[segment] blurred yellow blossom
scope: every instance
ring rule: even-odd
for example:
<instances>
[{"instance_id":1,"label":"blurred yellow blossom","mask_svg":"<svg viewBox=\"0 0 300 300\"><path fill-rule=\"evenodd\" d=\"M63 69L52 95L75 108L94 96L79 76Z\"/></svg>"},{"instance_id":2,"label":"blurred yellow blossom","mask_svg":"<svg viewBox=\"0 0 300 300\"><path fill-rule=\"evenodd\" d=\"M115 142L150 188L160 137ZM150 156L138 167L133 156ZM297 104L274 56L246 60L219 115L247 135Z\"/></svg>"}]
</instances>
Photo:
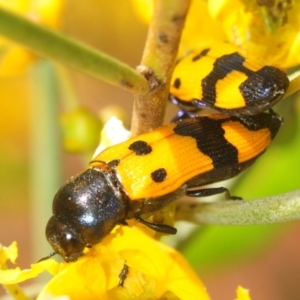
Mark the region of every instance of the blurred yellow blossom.
<instances>
[{"instance_id":1,"label":"blurred yellow blossom","mask_svg":"<svg viewBox=\"0 0 300 300\"><path fill-rule=\"evenodd\" d=\"M62 131L62 137L64 149L69 152L74 153L90 153L94 150L98 143L98 137L103 125L97 115L87 108L82 106L79 106L71 110L64 113L60 116L60 120Z\"/></svg>"},{"instance_id":2,"label":"blurred yellow blossom","mask_svg":"<svg viewBox=\"0 0 300 300\"><path fill-rule=\"evenodd\" d=\"M237 289L237 298L234 300L251 300L249 293L249 291L248 290L243 288L240 285Z\"/></svg>"},{"instance_id":3,"label":"blurred yellow blossom","mask_svg":"<svg viewBox=\"0 0 300 300\"><path fill-rule=\"evenodd\" d=\"M96 156L105 149L109 147L125 141L130 138L131 134L131 132L127 130L124 126L123 121L114 116L111 116L109 120L107 121L102 130L101 133L100 143L95 152L93 156L94 157Z\"/></svg>"},{"instance_id":4,"label":"blurred yellow blossom","mask_svg":"<svg viewBox=\"0 0 300 300\"><path fill-rule=\"evenodd\" d=\"M192 0L186 20L184 28L181 39L180 49L179 52L179 56L192 49L199 47L204 47L217 40L222 41L226 39L225 35L222 31L219 23L212 18L209 14L207 2L202 0L196 1ZM138 16L145 22L150 22L151 18L153 2L152 0L132 0L133 6Z\"/></svg>"},{"instance_id":5,"label":"blurred yellow blossom","mask_svg":"<svg viewBox=\"0 0 300 300\"><path fill-rule=\"evenodd\" d=\"M151 0L132 0L133 7L138 17L140 17L143 22L149 23L152 17L153 9L153 1Z\"/></svg>"},{"instance_id":6,"label":"blurred yellow blossom","mask_svg":"<svg viewBox=\"0 0 300 300\"><path fill-rule=\"evenodd\" d=\"M228 41L236 45L241 48L242 52L246 55L250 54L258 59L260 58L265 62L266 60L271 64L280 66L284 68L294 66L300 63L300 59L298 54L300 49L300 21L299 17L300 7L300 3L296 1L266 1L218 0L209 0L208 5L210 14L215 20L219 21Z\"/></svg>"},{"instance_id":7,"label":"blurred yellow blossom","mask_svg":"<svg viewBox=\"0 0 300 300\"><path fill-rule=\"evenodd\" d=\"M212 45L211 43L227 41L237 46L243 55L254 57L259 61L285 68L294 66L300 63L300 56L298 55L300 48L300 3L296 1L257 1L253 0L249 1L237 0L192 0L181 41L179 56L189 50L200 47ZM132 0L136 11L143 20L149 21L150 17L152 0L147 0L142 1L136 0Z\"/></svg>"},{"instance_id":8,"label":"blurred yellow blossom","mask_svg":"<svg viewBox=\"0 0 300 300\"><path fill-rule=\"evenodd\" d=\"M53 275L59 272L61 266L54 260L46 260L39 263L32 264L30 269L21 270L19 267L11 268L7 268L7 263L16 264L16 260L18 256L18 252L17 243L13 242L9 247L5 247L0 244L0 283L4 285L9 285L18 283L35 277L46 270Z\"/></svg>"},{"instance_id":9,"label":"blurred yellow blossom","mask_svg":"<svg viewBox=\"0 0 300 300\"><path fill-rule=\"evenodd\" d=\"M0 284L14 284L36 276L45 269L54 276L38 296L38 300L53 296L61 296L66 295L73 299L145 299L188 299L210 299L203 284L182 256L173 249L155 240L140 229L143 229L151 235L153 231L136 223L134 227L124 226L117 226L110 235L106 237L103 241L87 251L85 255L73 263L57 263L54 259L49 259L36 264L32 264L30 270L22 270L18 268L7 270L1 268L0 275ZM2 247L0 253L1 266L9 259L14 262L16 258L16 245L14 244L8 248ZM120 276L125 264L129 267L127 276ZM119 285L122 281L123 286Z\"/></svg>"},{"instance_id":10,"label":"blurred yellow blossom","mask_svg":"<svg viewBox=\"0 0 300 300\"><path fill-rule=\"evenodd\" d=\"M17 256L18 258L18 253L17 244L18 243L14 242L8 247L0 246L0 264L1 270L8 260L12 262L13 263L15 263Z\"/></svg>"},{"instance_id":11,"label":"blurred yellow blossom","mask_svg":"<svg viewBox=\"0 0 300 300\"><path fill-rule=\"evenodd\" d=\"M63 7L63 1L59 0L40 0L36 1L30 0L0 0L0 7L11 11L17 14L20 14L28 18L34 22L56 28L60 26L60 18ZM26 49L14 43L3 37L0 37L0 77L15 76L25 71L35 59L35 55Z\"/></svg>"},{"instance_id":12,"label":"blurred yellow blossom","mask_svg":"<svg viewBox=\"0 0 300 300\"><path fill-rule=\"evenodd\" d=\"M13 12L22 14L26 12L28 8L29 4L28 0L13 0L9 1L5 0L0 0L0 6L8 10L15 11Z\"/></svg>"}]
</instances>

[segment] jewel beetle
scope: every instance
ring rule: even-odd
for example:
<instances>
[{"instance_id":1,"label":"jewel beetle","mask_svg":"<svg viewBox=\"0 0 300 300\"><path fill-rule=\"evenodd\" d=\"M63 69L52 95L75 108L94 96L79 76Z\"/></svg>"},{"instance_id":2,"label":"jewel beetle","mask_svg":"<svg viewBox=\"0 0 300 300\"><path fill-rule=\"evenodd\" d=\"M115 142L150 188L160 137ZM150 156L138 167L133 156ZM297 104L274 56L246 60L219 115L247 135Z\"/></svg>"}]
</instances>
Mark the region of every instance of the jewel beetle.
<instances>
[{"instance_id":1,"label":"jewel beetle","mask_svg":"<svg viewBox=\"0 0 300 300\"><path fill-rule=\"evenodd\" d=\"M237 116L249 115L253 115L267 110L274 106L284 95L289 85L289 80L285 72L273 66L263 65L257 63L255 59L247 58L240 54L239 49L232 45L226 42L213 44L211 48L199 49L192 51L178 61L176 65L171 79L170 92L171 101L176 103L182 110L182 105L192 106L198 108L209 107L224 113Z\"/></svg>"},{"instance_id":2,"label":"jewel beetle","mask_svg":"<svg viewBox=\"0 0 300 300\"><path fill-rule=\"evenodd\" d=\"M85 247L91 247L101 241L118 224L126 224L126 220L133 218L156 231L172 234L176 234L176 229L165 224L152 223L144 219L143 215L157 211L185 194L189 196L206 196L228 191L224 188L203 188L204 185L228 179L238 174L250 166L265 150L280 128L281 118L272 112L241 118L220 114L206 115L178 121L141 135L106 149L94 158L89 164L89 168L77 176L72 178L58 190L53 201L53 215L48 222L46 229L46 237L56 253L61 255L66 262L73 261L82 255Z\"/></svg>"}]
</instances>

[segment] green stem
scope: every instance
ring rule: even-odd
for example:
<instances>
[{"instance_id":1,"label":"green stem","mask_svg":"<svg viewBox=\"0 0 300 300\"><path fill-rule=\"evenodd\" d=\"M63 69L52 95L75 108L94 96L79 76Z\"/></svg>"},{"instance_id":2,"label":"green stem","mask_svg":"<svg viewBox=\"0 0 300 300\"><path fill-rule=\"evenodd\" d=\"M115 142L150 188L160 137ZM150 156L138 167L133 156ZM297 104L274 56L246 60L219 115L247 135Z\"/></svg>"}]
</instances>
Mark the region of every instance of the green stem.
<instances>
[{"instance_id":1,"label":"green stem","mask_svg":"<svg viewBox=\"0 0 300 300\"><path fill-rule=\"evenodd\" d=\"M134 105L131 131L134 136L153 129L162 125L169 92L169 85L177 54L182 30L184 25L190 2L190 0L178 0L174 1L166 0L156 0L154 3L154 11L152 20L150 24L148 35L143 56L139 70L149 81L150 85L150 92L143 95L136 95L134 101Z\"/></svg>"},{"instance_id":2,"label":"green stem","mask_svg":"<svg viewBox=\"0 0 300 300\"><path fill-rule=\"evenodd\" d=\"M75 88L75 86L70 74L69 70L63 66L59 64L55 64L55 71L57 79L58 83L59 81L58 87L62 105L64 111L70 111L74 110L80 106L81 104L80 99Z\"/></svg>"},{"instance_id":3,"label":"green stem","mask_svg":"<svg viewBox=\"0 0 300 300\"><path fill-rule=\"evenodd\" d=\"M0 8L0 34L5 36L10 39L25 46L37 54L47 58L52 59L95 77L99 78L109 83L117 86L136 94L146 93L149 89L149 85L146 79L136 71L125 64L89 46L74 39L67 37L60 33L29 21L26 19Z\"/></svg>"},{"instance_id":4,"label":"green stem","mask_svg":"<svg viewBox=\"0 0 300 300\"><path fill-rule=\"evenodd\" d=\"M31 161L30 195L31 205L31 215L33 243L33 262L50 253L51 249L45 238L45 228L47 221L51 216L53 196L61 183L62 166L60 158L61 158L59 131L57 126L58 106L57 90L58 90L53 64L47 61L40 61L31 69L30 78L30 109L30 123L31 143L30 147Z\"/></svg>"},{"instance_id":5,"label":"green stem","mask_svg":"<svg viewBox=\"0 0 300 300\"><path fill-rule=\"evenodd\" d=\"M235 200L224 201L207 204L183 201L179 203L177 209L176 220L183 220L193 222L199 224L228 225L247 225L270 224L285 222L300 219L300 190L286 193L270 197L252 200L243 201Z\"/></svg>"}]
</instances>

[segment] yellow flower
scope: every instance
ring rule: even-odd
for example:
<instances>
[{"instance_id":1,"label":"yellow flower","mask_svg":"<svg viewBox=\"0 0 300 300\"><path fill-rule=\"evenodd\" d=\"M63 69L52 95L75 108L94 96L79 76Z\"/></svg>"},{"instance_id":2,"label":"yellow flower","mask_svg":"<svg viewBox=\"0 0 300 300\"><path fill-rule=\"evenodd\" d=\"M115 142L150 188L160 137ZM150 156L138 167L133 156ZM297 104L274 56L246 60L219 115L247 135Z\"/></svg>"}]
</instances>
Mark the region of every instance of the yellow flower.
<instances>
[{"instance_id":1,"label":"yellow flower","mask_svg":"<svg viewBox=\"0 0 300 300\"><path fill-rule=\"evenodd\" d=\"M249 291L245 289L240 286L237 289L237 296L236 300L251 300L249 293Z\"/></svg>"},{"instance_id":2,"label":"yellow flower","mask_svg":"<svg viewBox=\"0 0 300 300\"><path fill-rule=\"evenodd\" d=\"M265 5L259 5L259 1L227 0L209 0L208 3L210 14L215 20L219 21L228 41L240 47L246 56L250 54L263 61L286 68L299 64L300 60L299 56L300 44L300 22L299 18L300 8L300 3L296 1L282 1L281 5L277 5L279 1L270 1Z\"/></svg>"},{"instance_id":3,"label":"yellow flower","mask_svg":"<svg viewBox=\"0 0 300 300\"><path fill-rule=\"evenodd\" d=\"M60 17L63 7L63 1L59 0L40 0L36 1L28 0L0 0L0 7L22 15L30 19L34 22L56 28L60 26ZM0 37L0 77L15 76L25 71L36 58L33 53L25 49L3 37Z\"/></svg>"},{"instance_id":4,"label":"yellow flower","mask_svg":"<svg viewBox=\"0 0 300 300\"><path fill-rule=\"evenodd\" d=\"M17 242L13 242L9 247L5 247L0 244L0 283L4 285L9 285L18 283L29 279L34 278L46 270L51 274L55 274L60 270L60 265L54 260L46 260L40 263L32 264L30 269L21 270L18 266L12 269L8 269L6 264L10 261L11 263L15 264L18 256Z\"/></svg>"},{"instance_id":5,"label":"yellow flower","mask_svg":"<svg viewBox=\"0 0 300 300\"><path fill-rule=\"evenodd\" d=\"M233 0L192 0L181 41L179 57L185 52L194 48L208 46L213 43L227 41L237 46L244 55L253 57L259 61L275 65L284 68L294 66L300 63L300 56L298 55L300 48L300 21L299 17L300 9L300 3L296 1L280 1L282 5L277 5L279 1L263 1L268 3L268 5L258 5L259 1ZM134 7L143 20L149 21L151 10L151 0L132 0Z\"/></svg>"},{"instance_id":6,"label":"yellow flower","mask_svg":"<svg viewBox=\"0 0 300 300\"><path fill-rule=\"evenodd\" d=\"M153 1L151 0L132 0L132 4L135 11L138 17L140 17L142 21L146 22L144 23L149 23L152 17L153 11Z\"/></svg>"},{"instance_id":7,"label":"yellow flower","mask_svg":"<svg viewBox=\"0 0 300 300\"><path fill-rule=\"evenodd\" d=\"M189 9L181 39L180 49L179 52L179 56L192 49L199 47L204 47L217 40L222 41L226 39L225 35L222 31L219 22L215 21L209 14L207 2L199 0L193 0ZM149 23L150 22L153 8L153 0L132 0L133 7L138 15L142 21Z\"/></svg>"},{"instance_id":8,"label":"yellow flower","mask_svg":"<svg viewBox=\"0 0 300 300\"><path fill-rule=\"evenodd\" d=\"M127 130L124 126L123 121L119 119L115 116L111 116L110 118L105 124L101 132L101 136L100 143L95 152L93 156L93 158L95 157L101 152L105 149L109 147L125 141L129 139L131 135L131 132Z\"/></svg>"},{"instance_id":9,"label":"yellow flower","mask_svg":"<svg viewBox=\"0 0 300 300\"><path fill-rule=\"evenodd\" d=\"M74 153L90 153L94 150L98 143L98 138L100 130L103 126L99 118L91 111L87 107L79 106L75 108L62 114L60 118L61 128L62 126L63 143L64 149L69 152Z\"/></svg>"},{"instance_id":10,"label":"yellow flower","mask_svg":"<svg viewBox=\"0 0 300 300\"><path fill-rule=\"evenodd\" d=\"M38 300L65 295L73 299L163 299L210 299L203 284L182 256L173 249L155 240L143 232L139 227L151 234L151 230L135 223L135 227L123 226L118 226L103 241L87 251L85 255L73 263L58 263L52 259L47 260L32 265L30 270L22 270L18 268L0 271L0 283L5 284L16 283L34 277L39 273L45 270L55 275L39 294ZM2 248L0 255L1 266L7 259L16 260L16 250L15 245L10 248ZM128 267L123 271L124 265Z\"/></svg>"}]
</instances>

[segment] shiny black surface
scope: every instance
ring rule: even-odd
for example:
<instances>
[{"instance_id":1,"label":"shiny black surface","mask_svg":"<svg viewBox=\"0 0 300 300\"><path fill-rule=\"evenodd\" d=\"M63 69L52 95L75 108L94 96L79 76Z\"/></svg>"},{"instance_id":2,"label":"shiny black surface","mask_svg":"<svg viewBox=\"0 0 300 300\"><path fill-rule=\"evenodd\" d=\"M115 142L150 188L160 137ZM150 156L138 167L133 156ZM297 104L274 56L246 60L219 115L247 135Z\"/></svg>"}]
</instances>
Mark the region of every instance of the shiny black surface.
<instances>
[{"instance_id":1,"label":"shiny black surface","mask_svg":"<svg viewBox=\"0 0 300 300\"><path fill-rule=\"evenodd\" d=\"M84 247L96 244L112 230L116 224L124 222L126 214L127 205L127 199L118 188L118 181L114 178L114 174L106 171L101 171L97 169L88 169L76 177L73 178L57 191L53 203L53 215L47 224L46 233L47 239L55 251L59 254L67 261L74 260L81 256Z\"/></svg>"}]
</instances>

